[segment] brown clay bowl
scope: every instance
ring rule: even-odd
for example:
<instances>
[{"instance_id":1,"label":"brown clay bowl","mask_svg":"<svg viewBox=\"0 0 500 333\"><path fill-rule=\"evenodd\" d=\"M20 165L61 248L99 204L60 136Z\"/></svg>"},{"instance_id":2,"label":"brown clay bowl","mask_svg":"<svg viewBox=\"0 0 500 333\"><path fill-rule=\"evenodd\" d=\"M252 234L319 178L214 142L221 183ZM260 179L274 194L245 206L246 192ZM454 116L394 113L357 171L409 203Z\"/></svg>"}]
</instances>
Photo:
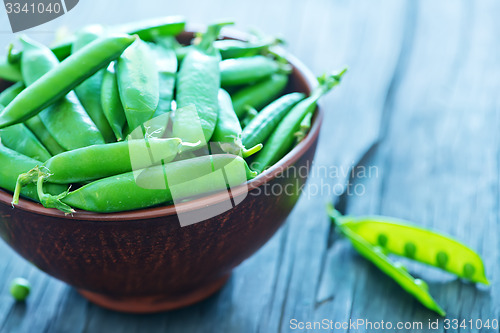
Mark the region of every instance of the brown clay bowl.
<instances>
[{"instance_id":1,"label":"brown clay bowl","mask_svg":"<svg viewBox=\"0 0 500 333\"><path fill-rule=\"evenodd\" d=\"M231 191L234 201L243 201L222 214L199 223L181 228L176 211L195 213L223 202L228 194L216 193L184 204L111 214L99 214L79 211L72 216L66 216L61 212L54 209L47 209L36 203L21 199L19 205L13 209L11 205L11 194L0 189L0 236L17 252L40 269L78 289L83 296L100 306L119 311L141 313L164 311L189 305L206 298L222 287L235 267L250 256L269 240L286 219L299 197L300 189L306 181L308 171L314 156L323 115L319 109L310 132L304 140L274 166L255 179ZM293 70L288 90L309 93L316 83L313 75L297 59L289 57ZM187 42L193 33L184 33L180 39ZM285 172L293 166L302 172ZM0 82L0 87L5 88L7 82Z\"/></svg>"}]
</instances>

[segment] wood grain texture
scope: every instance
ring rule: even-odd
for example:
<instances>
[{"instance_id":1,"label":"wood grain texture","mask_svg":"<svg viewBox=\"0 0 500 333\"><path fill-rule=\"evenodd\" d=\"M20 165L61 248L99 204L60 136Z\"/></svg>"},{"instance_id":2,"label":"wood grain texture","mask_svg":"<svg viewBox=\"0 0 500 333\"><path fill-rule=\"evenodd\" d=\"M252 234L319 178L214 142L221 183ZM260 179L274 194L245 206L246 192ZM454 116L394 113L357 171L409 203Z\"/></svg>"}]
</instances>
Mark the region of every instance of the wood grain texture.
<instances>
[{"instance_id":1,"label":"wood grain texture","mask_svg":"<svg viewBox=\"0 0 500 333\"><path fill-rule=\"evenodd\" d=\"M105 310L87 302L72 289L42 273L14 253L4 243L0 244L0 332L290 332L290 319L310 321L326 318L337 321L362 318L374 321L426 321L437 319L382 273L355 253L349 244L332 230L324 211L324 203L333 199L344 212L355 214L383 214L407 219L455 235L483 255L491 284L489 288L468 284L430 268L404 261L411 273L429 280L431 292L453 319L498 319L500 314L499 242L500 170L500 63L499 59L500 3L494 0L471 1L325 0L229 1L129 1L104 1L81 1L77 8L55 21L28 32L38 39L48 43L54 30L62 24L70 24L73 29L94 22L113 24L162 15L183 14L192 23L204 24L220 19L230 18L237 22L236 28L245 30L254 26L271 35L280 35L288 41L288 49L318 74L347 64L351 68L341 87L321 101L327 112L313 173L306 191L284 226L260 251L237 268L229 282L219 293L207 300L185 309L154 315L126 315ZM8 293L8 283L16 276L27 276L33 284L32 294L26 304L15 304ZM373 167L371 176L348 177L350 168L357 170ZM12 36L0 33L0 45L6 45ZM8 24L2 19L0 30L8 31ZM321 173L326 169L339 171L337 175ZM353 193L355 186L363 193Z\"/></svg>"}]
</instances>

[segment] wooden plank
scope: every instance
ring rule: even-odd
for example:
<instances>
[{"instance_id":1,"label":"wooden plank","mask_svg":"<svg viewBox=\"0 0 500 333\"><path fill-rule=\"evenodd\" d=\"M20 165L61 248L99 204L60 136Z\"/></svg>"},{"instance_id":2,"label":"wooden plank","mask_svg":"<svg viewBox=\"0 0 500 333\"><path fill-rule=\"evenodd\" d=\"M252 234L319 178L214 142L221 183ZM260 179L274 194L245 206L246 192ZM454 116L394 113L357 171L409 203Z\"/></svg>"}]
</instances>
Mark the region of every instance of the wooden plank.
<instances>
[{"instance_id":1,"label":"wooden plank","mask_svg":"<svg viewBox=\"0 0 500 333\"><path fill-rule=\"evenodd\" d=\"M336 111L325 124L329 139L325 141L317 156L317 163L322 166L333 166L339 168L341 174L347 174L351 166L357 163L361 154L371 146L378 137L381 124L384 105L384 96L390 84L398 56L405 37L404 31L407 10L400 1L377 3L352 4L357 8L347 9L346 21L350 23L348 28L351 44L346 45L346 60L352 69L345 81L345 93L329 98ZM295 228L289 251L295 254L292 279L288 289L293 291L288 294L282 311L279 329L287 332L290 328L290 320L308 321L326 318L339 321L348 319L351 315L353 303L353 294L358 280L354 262L345 256L351 256L346 248L337 248L331 253L325 254L330 226L324 212L325 201L333 199L333 193L324 193L310 199L302 216L295 215L290 218ZM346 181L342 175L336 178L332 176L316 180L320 184L325 181L333 186L338 183L342 184ZM338 52L334 43L330 42L331 50L322 53L326 55ZM321 261L317 265L314 259L320 257ZM343 267L340 272L337 265L341 262ZM374 81L365 79L373 76ZM333 8L329 13L337 13Z\"/></svg>"},{"instance_id":2,"label":"wooden plank","mask_svg":"<svg viewBox=\"0 0 500 333\"><path fill-rule=\"evenodd\" d=\"M348 202L347 211L354 214L378 213L406 218L452 234L478 250L485 257L488 271L495 276L498 268L494 261L499 247L485 249L485 244L497 244L498 198L498 98L494 92L499 89L498 76L499 64L493 60L494 54L484 45L493 45L494 31L498 31L498 24L486 13L498 10L498 6L488 3L475 4L472 11L470 3L443 2L423 1L419 3L417 28L408 65L399 84L389 97L387 121L379 148L366 163L380 166L381 177L354 181L365 186L367 193ZM373 320L419 320L425 322L434 316L406 295L402 295L398 287L375 268L366 264L356 268L362 277L355 288L352 317ZM499 317L495 305L496 297L486 289L459 282L449 276L431 269L408 263L411 272L430 281L431 292L448 311L450 318L465 319L478 318L491 319ZM346 246L344 240L334 246ZM470 221L481 221L474 225Z\"/></svg>"}]
</instances>

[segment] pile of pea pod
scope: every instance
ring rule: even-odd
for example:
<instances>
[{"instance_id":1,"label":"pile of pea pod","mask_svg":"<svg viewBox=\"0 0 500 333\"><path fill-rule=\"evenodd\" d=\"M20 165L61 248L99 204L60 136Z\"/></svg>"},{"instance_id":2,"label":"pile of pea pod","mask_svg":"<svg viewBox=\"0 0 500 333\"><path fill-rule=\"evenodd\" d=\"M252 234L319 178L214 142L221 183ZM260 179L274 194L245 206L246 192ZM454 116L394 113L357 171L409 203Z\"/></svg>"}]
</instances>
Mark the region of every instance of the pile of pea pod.
<instances>
[{"instance_id":1,"label":"pile of pea pod","mask_svg":"<svg viewBox=\"0 0 500 333\"><path fill-rule=\"evenodd\" d=\"M211 25L188 45L181 45L176 38L185 29L185 20L181 17L166 18L114 27L87 26L51 48L26 37L21 37L17 47L10 46L6 57L0 61L0 78L13 83L0 94L0 187L14 193L12 203L17 204L20 196L39 202L49 208L57 208L68 214L78 209L102 213L118 212L169 204L172 200L171 185L164 177L167 168L171 179L188 181L203 176L204 181L194 187L187 186L182 195L189 197L224 189L227 185L242 182L239 170L246 170L245 182L255 177L277 162L307 135L319 98L339 84L345 71L318 78L318 84L309 97L299 92L285 93L292 69L277 47L281 40L257 34L247 41L219 39L221 28L232 23L224 22ZM137 156L131 156L134 147L151 153L137 163ZM226 184L220 184L213 171L225 168ZM148 171L138 176L140 168ZM159 183L167 183L162 187L154 187Z\"/></svg>"}]
</instances>

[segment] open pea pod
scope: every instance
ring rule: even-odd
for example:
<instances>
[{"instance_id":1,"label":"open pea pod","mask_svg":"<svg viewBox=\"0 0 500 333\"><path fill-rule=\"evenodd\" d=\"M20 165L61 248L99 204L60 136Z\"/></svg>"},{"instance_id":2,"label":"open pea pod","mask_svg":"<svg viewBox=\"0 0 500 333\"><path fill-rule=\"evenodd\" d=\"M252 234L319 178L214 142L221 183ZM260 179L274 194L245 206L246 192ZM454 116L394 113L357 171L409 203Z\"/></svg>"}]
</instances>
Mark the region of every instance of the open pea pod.
<instances>
[{"instance_id":1,"label":"open pea pod","mask_svg":"<svg viewBox=\"0 0 500 333\"><path fill-rule=\"evenodd\" d=\"M484 272L484 265L479 255L466 246L448 236L429 230L417 227L406 221L380 216L371 216L361 217L343 216L330 204L327 208L329 216L342 233L348 238L359 253L378 267L427 307L444 316L444 312L428 293L428 288L424 281L411 277L402 266L392 263L386 256L386 252L410 258L417 261L435 266L469 280L489 284Z\"/></svg>"},{"instance_id":2,"label":"open pea pod","mask_svg":"<svg viewBox=\"0 0 500 333\"><path fill-rule=\"evenodd\" d=\"M390 259L385 255L379 247L374 247L363 238L341 223L339 227L341 231L351 242L356 250L364 257L393 279L406 291L412 295L427 308L436 312L441 316L445 316L445 312L433 298L429 292L427 284L422 280L416 279L409 274L404 267L402 267L390 261Z\"/></svg>"},{"instance_id":3,"label":"open pea pod","mask_svg":"<svg viewBox=\"0 0 500 333\"><path fill-rule=\"evenodd\" d=\"M413 225L407 221L381 216L367 216L361 217L341 216L339 222L343 228L350 230L373 246L379 246L386 252L405 257L439 268L465 279L489 285L488 280L485 275L485 270L483 262L480 256L470 248L449 236Z\"/></svg>"}]
</instances>

